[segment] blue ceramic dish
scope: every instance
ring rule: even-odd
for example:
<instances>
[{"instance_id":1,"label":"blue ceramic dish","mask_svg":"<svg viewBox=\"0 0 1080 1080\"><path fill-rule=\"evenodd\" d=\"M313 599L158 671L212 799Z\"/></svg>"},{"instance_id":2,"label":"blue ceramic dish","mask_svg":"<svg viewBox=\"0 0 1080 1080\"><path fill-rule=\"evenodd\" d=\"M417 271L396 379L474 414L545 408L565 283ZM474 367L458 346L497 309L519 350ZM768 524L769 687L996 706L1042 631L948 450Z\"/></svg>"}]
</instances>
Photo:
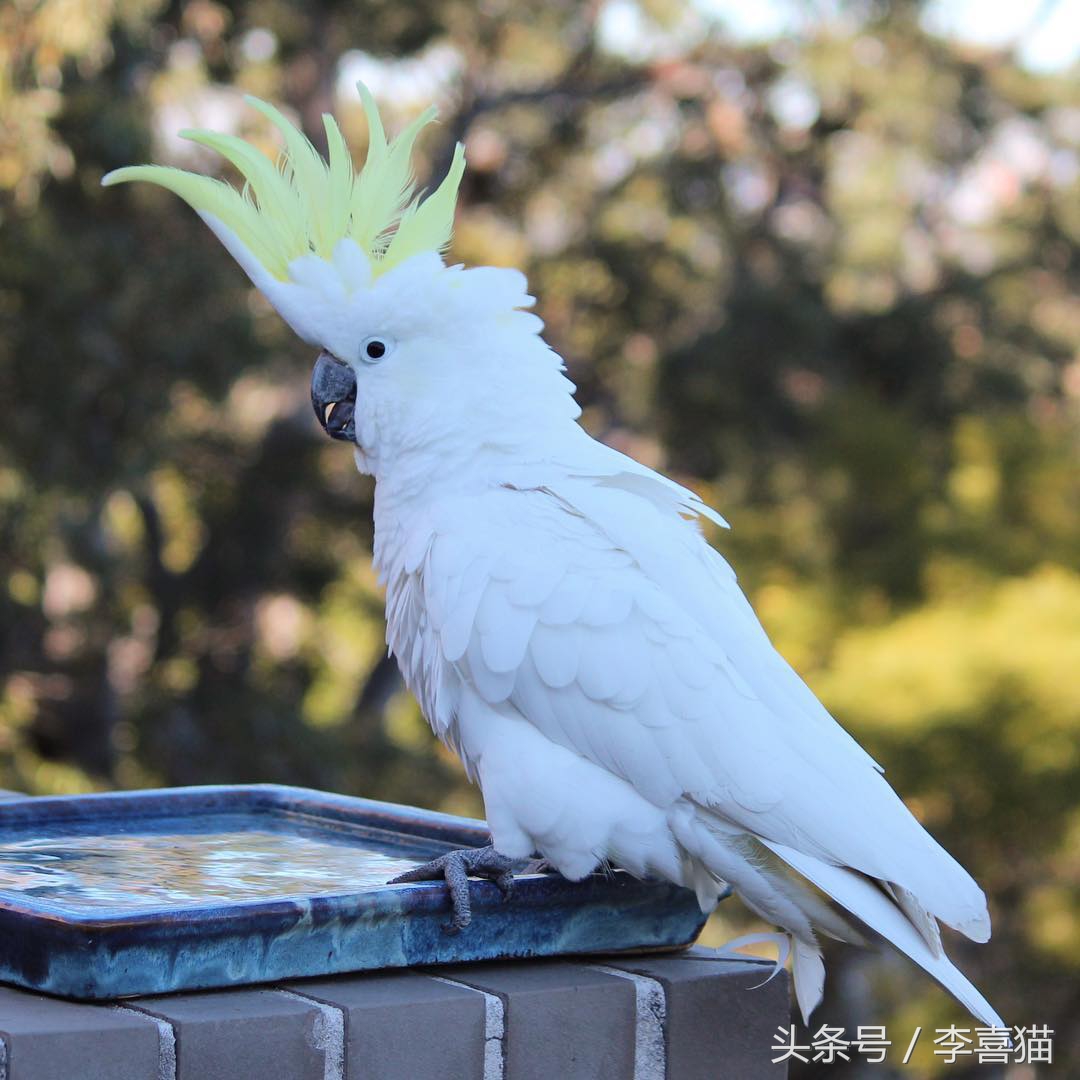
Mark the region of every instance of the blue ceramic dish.
<instances>
[{"instance_id":1,"label":"blue ceramic dish","mask_svg":"<svg viewBox=\"0 0 1080 1080\"><path fill-rule=\"evenodd\" d=\"M693 942L705 921L691 891L637 880L620 871L574 883L546 873L519 877L508 901L490 881L471 882L473 922L463 933L448 933L449 900L443 883L386 884L387 879L446 850L489 842L483 822L406 807L273 784L20 799L0 804L0 981L82 1000L236 985L371 969L504 958L676 948Z\"/></svg>"}]
</instances>

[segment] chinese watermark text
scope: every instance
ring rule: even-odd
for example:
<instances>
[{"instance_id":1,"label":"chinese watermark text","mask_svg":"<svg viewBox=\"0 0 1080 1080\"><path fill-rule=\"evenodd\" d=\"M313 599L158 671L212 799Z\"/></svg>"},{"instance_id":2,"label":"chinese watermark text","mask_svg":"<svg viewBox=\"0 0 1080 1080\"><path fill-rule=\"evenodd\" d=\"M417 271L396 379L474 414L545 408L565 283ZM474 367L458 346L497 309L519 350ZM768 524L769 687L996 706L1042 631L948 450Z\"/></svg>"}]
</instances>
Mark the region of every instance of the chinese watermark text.
<instances>
[{"instance_id":1,"label":"chinese watermark text","mask_svg":"<svg viewBox=\"0 0 1080 1080\"><path fill-rule=\"evenodd\" d=\"M1024 1027L1004 1028L983 1027L967 1028L952 1026L935 1030L932 1041L934 1055L945 1063L1014 1064L1052 1063L1052 1046L1053 1030L1046 1025L1032 1025ZM778 1027L773 1037L772 1063L793 1060L831 1064L859 1059L872 1063L885 1063L893 1043L883 1026L858 1026L850 1037L844 1027L823 1025L812 1035L799 1036L795 1025ZM903 1065L908 1062L923 1031L917 1027L909 1040L900 1043L897 1056Z\"/></svg>"}]
</instances>

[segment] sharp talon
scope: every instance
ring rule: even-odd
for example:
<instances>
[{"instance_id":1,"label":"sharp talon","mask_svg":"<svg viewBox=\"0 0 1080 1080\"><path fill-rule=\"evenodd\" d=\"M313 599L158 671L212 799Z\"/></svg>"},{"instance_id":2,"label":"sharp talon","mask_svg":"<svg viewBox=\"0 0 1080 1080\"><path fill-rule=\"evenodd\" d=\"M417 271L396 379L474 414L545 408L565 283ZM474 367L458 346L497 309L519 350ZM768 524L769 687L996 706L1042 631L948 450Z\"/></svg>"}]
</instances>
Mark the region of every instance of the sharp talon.
<instances>
[{"instance_id":1,"label":"sharp talon","mask_svg":"<svg viewBox=\"0 0 1080 1080\"><path fill-rule=\"evenodd\" d=\"M443 924L443 929L446 933L453 934L459 933L467 927L471 922L471 914L459 920L456 915L449 921Z\"/></svg>"}]
</instances>

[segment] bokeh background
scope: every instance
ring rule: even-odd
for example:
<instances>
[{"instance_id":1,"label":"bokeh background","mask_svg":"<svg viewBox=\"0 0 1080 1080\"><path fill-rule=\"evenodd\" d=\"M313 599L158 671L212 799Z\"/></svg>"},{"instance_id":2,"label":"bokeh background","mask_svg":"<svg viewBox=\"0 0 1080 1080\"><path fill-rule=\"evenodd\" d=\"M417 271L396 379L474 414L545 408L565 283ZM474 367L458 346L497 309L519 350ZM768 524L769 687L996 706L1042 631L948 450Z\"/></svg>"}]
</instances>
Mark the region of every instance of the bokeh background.
<instances>
[{"instance_id":1,"label":"bokeh background","mask_svg":"<svg viewBox=\"0 0 1080 1080\"><path fill-rule=\"evenodd\" d=\"M483 808L452 756L436 744L384 654L381 597L370 566L372 486L315 426L306 396L312 351L296 341L194 215L171 195L143 186L101 190L107 169L150 160L216 171L221 163L176 137L186 125L237 131L277 153L267 125L240 100L245 91L282 103L319 143L322 111L334 110L361 157L366 135L354 80L367 80L396 128L434 99L444 121L423 136L418 175L441 176L456 138L469 152L453 254L461 260L527 270L550 341L566 358L592 433L695 487L735 525L716 537L781 649L875 756L921 820L974 872L990 896L996 934L985 948L953 941L955 957L1013 1024L1047 1023L1057 1031L1054 1075L1080 1075L1080 73L1080 8L1068 0L1027 5L609 0L605 3L279 0L8 0L0 11L0 783L36 794L207 782L284 781L479 815ZM974 1023L906 962L836 949L820 1024L882 1023L902 1045L913 1028ZM709 932L715 941L752 925L731 902ZM924 1051L903 1076L935 1075L943 1067Z\"/></svg>"}]
</instances>

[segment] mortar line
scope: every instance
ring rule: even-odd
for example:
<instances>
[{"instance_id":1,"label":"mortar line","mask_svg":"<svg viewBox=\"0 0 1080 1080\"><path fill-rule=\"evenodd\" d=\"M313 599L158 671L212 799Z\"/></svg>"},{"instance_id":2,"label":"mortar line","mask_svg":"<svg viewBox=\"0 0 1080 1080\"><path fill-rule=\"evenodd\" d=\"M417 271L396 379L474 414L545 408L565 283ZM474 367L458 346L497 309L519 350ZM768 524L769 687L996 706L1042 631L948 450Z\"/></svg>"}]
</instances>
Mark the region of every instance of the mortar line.
<instances>
[{"instance_id":1,"label":"mortar line","mask_svg":"<svg viewBox=\"0 0 1080 1080\"><path fill-rule=\"evenodd\" d=\"M666 1017L666 998L663 986L658 980L642 975L597 963L590 963L589 967L594 970L628 980L634 984L636 1013L635 1024L634 1080L665 1080L667 1072Z\"/></svg>"},{"instance_id":2,"label":"mortar line","mask_svg":"<svg viewBox=\"0 0 1080 1080\"><path fill-rule=\"evenodd\" d=\"M346 1052L346 1042L345 1035L346 1021L344 1008L336 1006L298 991L274 985L273 991L315 1007L319 1012L321 1024L317 1022L315 1030L315 1044L318 1049L322 1049L324 1054L324 1080L345 1080Z\"/></svg>"},{"instance_id":3,"label":"mortar line","mask_svg":"<svg viewBox=\"0 0 1080 1080\"><path fill-rule=\"evenodd\" d=\"M158 1032L158 1080L177 1080L176 1037L175 1029L169 1021L132 1003L116 1004L109 1007L116 1011L128 1013L149 1019L155 1024ZM0 1073L0 1080L6 1080L6 1074Z\"/></svg>"},{"instance_id":4,"label":"mortar line","mask_svg":"<svg viewBox=\"0 0 1080 1080\"><path fill-rule=\"evenodd\" d=\"M504 1080L505 1066L505 1007L501 997L465 983L446 977L425 972L428 977L448 985L469 990L482 995L485 1002L485 1031L483 1080Z\"/></svg>"}]
</instances>

